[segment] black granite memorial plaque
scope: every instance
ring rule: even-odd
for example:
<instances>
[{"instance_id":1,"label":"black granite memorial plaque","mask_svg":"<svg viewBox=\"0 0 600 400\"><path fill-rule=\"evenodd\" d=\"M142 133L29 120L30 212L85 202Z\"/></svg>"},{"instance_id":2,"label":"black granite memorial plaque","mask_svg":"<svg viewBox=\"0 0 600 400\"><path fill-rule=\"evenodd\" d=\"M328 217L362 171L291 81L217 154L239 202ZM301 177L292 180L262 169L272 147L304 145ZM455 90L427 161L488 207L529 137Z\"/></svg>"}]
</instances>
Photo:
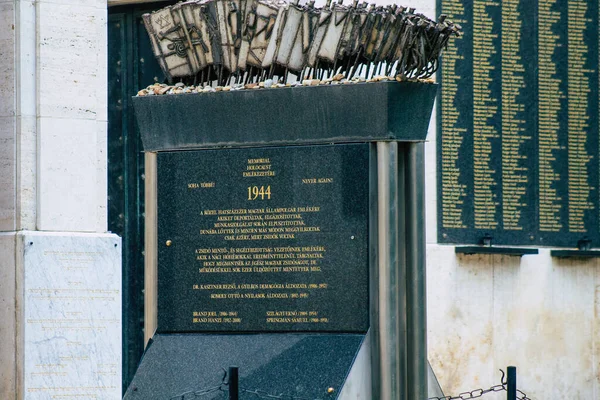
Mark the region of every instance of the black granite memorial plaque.
<instances>
[{"instance_id":1,"label":"black granite memorial plaque","mask_svg":"<svg viewBox=\"0 0 600 400\"><path fill-rule=\"evenodd\" d=\"M368 246L370 145L366 144L335 145L207 150L158 153L157 158L158 190L158 332L311 332L366 332L368 328Z\"/></svg>"},{"instance_id":2,"label":"black granite memorial plaque","mask_svg":"<svg viewBox=\"0 0 600 400\"><path fill-rule=\"evenodd\" d=\"M442 243L479 244L485 235L492 237L492 244L575 247L584 237L592 241L592 246L600 246L599 148L598 133L599 97L598 64L598 0L438 0L438 10L464 27L464 36L451 43L443 59L440 75L442 90L438 120L438 240Z\"/></svg>"}]
</instances>

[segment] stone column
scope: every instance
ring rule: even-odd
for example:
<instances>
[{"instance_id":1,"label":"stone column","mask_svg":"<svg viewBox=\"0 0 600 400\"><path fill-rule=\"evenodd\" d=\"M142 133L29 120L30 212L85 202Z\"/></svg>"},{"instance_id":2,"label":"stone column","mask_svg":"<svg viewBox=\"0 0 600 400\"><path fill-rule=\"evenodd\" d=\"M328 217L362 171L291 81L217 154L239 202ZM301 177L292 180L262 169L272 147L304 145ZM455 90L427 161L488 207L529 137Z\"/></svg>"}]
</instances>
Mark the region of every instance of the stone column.
<instances>
[{"instance_id":1,"label":"stone column","mask_svg":"<svg viewBox=\"0 0 600 400\"><path fill-rule=\"evenodd\" d=\"M67 395L80 398L119 399L121 394L121 239L107 232L107 171L106 166L107 106L107 63L106 0L84 2L73 0L46 1L0 0L0 170L0 399L47 399L54 395Z\"/></svg>"}]
</instances>

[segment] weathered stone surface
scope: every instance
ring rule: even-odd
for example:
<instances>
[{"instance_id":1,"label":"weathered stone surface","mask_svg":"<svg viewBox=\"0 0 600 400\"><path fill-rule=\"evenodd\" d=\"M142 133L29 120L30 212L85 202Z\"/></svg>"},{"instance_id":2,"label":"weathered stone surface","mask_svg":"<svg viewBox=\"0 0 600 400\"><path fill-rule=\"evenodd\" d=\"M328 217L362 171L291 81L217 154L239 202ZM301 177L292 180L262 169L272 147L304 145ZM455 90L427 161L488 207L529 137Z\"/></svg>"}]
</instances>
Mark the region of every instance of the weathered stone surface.
<instances>
[{"instance_id":1,"label":"weathered stone surface","mask_svg":"<svg viewBox=\"0 0 600 400\"><path fill-rule=\"evenodd\" d=\"M107 400L119 398L121 391L121 241L116 235L73 234L22 231L0 234L0 316L4 322L0 326L0 356L3 361L0 365L0 396L7 399L44 398L48 395L61 396L92 397Z\"/></svg>"},{"instance_id":2,"label":"weathered stone surface","mask_svg":"<svg viewBox=\"0 0 600 400\"><path fill-rule=\"evenodd\" d=\"M24 393L50 393L54 395L85 396L107 399L119 398L121 391L121 253L120 239L115 235L82 235L24 232L18 236L18 245L23 255L22 295L24 305L21 318L24 343L23 361Z\"/></svg>"}]
</instances>

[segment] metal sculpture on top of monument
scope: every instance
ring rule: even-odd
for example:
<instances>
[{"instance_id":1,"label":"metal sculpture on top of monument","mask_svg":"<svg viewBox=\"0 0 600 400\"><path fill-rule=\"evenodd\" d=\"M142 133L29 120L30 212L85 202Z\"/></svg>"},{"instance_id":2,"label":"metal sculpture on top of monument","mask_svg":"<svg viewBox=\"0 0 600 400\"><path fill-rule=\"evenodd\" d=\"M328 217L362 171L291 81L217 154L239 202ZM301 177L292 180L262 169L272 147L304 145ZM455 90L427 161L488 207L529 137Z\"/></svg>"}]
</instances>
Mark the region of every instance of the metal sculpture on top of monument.
<instances>
[{"instance_id":1,"label":"metal sculpture on top of monument","mask_svg":"<svg viewBox=\"0 0 600 400\"><path fill-rule=\"evenodd\" d=\"M142 16L150 37L154 52L163 71L170 82L177 78L190 85L208 85L251 84L277 77L275 83L286 84L290 72L300 81L307 79L350 79L360 76L368 80L376 76L400 80L429 78L438 68L440 55L452 36L460 36L461 27L441 15L436 22L410 8L395 5L379 6L356 0L349 6L343 5L343 0L333 3L329 0L324 7L315 7L314 0L302 5L296 0L289 2L270 0L201 0L182 2Z\"/></svg>"}]
</instances>

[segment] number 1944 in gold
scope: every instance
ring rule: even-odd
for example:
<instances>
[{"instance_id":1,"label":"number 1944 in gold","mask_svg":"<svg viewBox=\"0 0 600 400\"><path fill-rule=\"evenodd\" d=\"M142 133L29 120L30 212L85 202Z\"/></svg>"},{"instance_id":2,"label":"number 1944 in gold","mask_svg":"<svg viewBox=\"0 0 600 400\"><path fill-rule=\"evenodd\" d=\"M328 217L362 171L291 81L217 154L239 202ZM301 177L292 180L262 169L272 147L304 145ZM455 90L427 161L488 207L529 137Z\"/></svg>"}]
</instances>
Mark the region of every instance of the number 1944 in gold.
<instances>
[{"instance_id":1,"label":"number 1944 in gold","mask_svg":"<svg viewBox=\"0 0 600 400\"><path fill-rule=\"evenodd\" d=\"M251 186L249 187L248 188L248 200L252 201L255 200L270 200L271 198L271 187L269 186Z\"/></svg>"}]
</instances>

